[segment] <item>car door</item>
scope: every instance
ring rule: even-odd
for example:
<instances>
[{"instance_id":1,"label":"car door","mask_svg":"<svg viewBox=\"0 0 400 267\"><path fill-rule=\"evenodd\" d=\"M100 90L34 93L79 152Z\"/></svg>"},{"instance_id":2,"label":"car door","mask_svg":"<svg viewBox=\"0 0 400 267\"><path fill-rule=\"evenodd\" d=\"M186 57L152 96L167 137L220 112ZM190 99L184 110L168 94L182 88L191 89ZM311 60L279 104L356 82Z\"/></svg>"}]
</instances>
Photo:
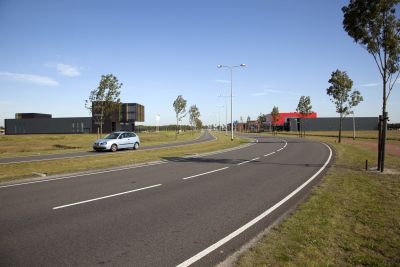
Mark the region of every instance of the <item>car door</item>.
<instances>
[{"instance_id":1,"label":"car door","mask_svg":"<svg viewBox=\"0 0 400 267\"><path fill-rule=\"evenodd\" d=\"M127 146L127 142L126 133L122 133L118 138L118 147L121 148L126 148Z\"/></svg>"},{"instance_id":2,"label":"car door","mask_svg":"<svg viewBox=\"0 0 400 267\"><path fill-rule=\"evenodd\" d=\"M127 143L129 144L127 145L129 148L133 148L134 146L135 141L134 134L132 133L127 133L128 139Z\"/></svg>"}]
</instances>

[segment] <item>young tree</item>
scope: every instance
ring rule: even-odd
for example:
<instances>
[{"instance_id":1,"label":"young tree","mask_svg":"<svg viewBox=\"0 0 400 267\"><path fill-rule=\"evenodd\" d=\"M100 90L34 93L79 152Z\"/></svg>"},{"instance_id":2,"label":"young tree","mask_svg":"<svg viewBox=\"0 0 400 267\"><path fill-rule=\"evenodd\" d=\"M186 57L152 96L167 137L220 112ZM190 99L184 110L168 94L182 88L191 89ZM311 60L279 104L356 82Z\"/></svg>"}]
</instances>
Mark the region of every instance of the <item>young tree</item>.
<instances>
[{"instance_id":1,"label":"young tree","mask_svg":"<svg viewBox=\"0 0 400 267\"><path fill-rule=\"evenodd\" d=\"M298 107L297 105L296 111L301 114L300 129L300 136L305 136L304 121L307 116L312 113L312 108L311 101L309 96L305 97L306 96L301 96L299 100Z\"/></svg>"},{"instance_id":2,"label":"young tree","mask_svg":"<svg viewBox=\"0 0 400 267\"><path fill-rule=\"evenodd\" d=\"M178 128L179 126L179 120L180 122L182 118L186 116L186 107L187 101L181 96L183 95L179 95L173 103L173 105L176 115L176 137L177 139L177 134L179 130Z\"/></svg>"},{"instance_id":3,"label":"young tree","mask_svg":"<svg viewBox=\"0 0 400 267\"><path fill-rule=\"evenodd\" d=\"M246 131L248 132L249 131L250 123L251 119L249 115L248 114L246 121Z\"/></svg>"},{"instance_id":4,"label":"young tree","mask_svg":"<svg viewBox=\"0 0 400 267\"><path fill-rule=\"evenodd\" d=\"M356 90L351 93L353 84L353 82L344 71L337 70L332 73L331 77L328 82L332 85L327 89L327 94L331 97L331 101L335 104L336 108L336 112L340 114L339 131L338 142L341 143L342 121L344 117L351 113L351 109L359 104L363 99L359 91Z\"/></svg>"},{"instance_id":5,"label":"young tree","mask_svg":"<svg viewBox=\"0 0 400 267\"><path fill-rule=\"evenodd\" d=\"M344 14L343 25L344 29L355 42L361 45L372 55L377 66L382 79L383 89L382 121L379 131L378 160L378 170L383 172L384 168L384 159L386 138L387 122L388 118L386 110L387 101L400 73L400 20L396 11L396 7L400 1L398 0L350 0L349 5L342 8Z\"/></svg>"},{"instance_id":6,"label":"young tree","mask_svg":"<svg viewBox=\"0 0 400 267\"><path fill-rule=\"evenodd\" d=\"M202 121L198 118L196 118L195 121L195 127L198 129L202 129L203 125Z\"/></svg>"},{"instance_id":7,"label":"young tree","mask_svg":"<svg viewBox=\"0 0 400 267\"><path fill-rule=\"evenodd\" d=\"M113 111L119 106L120 100L119 96L120 94L120 90L123 84L119 82L117 78L112 74L108 74L106 75L102 75L98 87L90 92L89 99L85 101L85 106L92 113L92 117L96 124L100 125L100 133L102 136L103 130L103 126L105 117L110 116Z\"/></svg>"},{"instance_id":8,"label":"young tree","mask_svg":"<svg viewBox=\"0 0 400 267\"><path fill-rule=\"evenodd\" d=\"M272 119L272 123L274 127L273 134L276 135L276 123L280 118L280 116L278 107L274 106L272 110L270 116L271 114Z\"/></svg>"},{"instance_id":9,"label":"young tree","mask_svg":"<svg viewBox=\"0 0 400 267\"><path fill-rule=\"evenodd\" d=\"M264 128L264 124L266 121L266 116L265 114L261 114L261 112L257 119L258 125L259 125L259 129L263 130Z\"/></svg>"},{"instance_id":10,"label":"young tree","mask_svg":"<svg viewBox=\"0 0 400 267\"><path fill-rule=\"evenodd\" d=\"M198 107L196 105L192 105L189 110L189 121L192 127L196 127L197 129L197 120L199 120L200 114Z\"/></svg>"}]
</instances>

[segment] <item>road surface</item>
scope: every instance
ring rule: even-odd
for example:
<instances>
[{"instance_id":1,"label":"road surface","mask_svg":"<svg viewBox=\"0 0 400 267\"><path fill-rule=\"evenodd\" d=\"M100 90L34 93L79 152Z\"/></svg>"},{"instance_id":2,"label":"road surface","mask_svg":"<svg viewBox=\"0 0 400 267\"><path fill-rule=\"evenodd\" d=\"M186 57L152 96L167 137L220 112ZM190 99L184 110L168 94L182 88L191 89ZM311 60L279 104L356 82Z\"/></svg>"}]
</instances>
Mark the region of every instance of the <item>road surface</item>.
<instances>
[{"instance_id":1,"label":"road surface","mask_svg":"<svg viewBox=\"0 0 400 267\"><path fill-rule=\"evenodd\" d=\"M293 207L306 196L310 189L324 173L332 158L332 151L327 145L307 140L259 137L258 142L243 148L200 157L184 158L166 158L167 161L154 165L101 173L73 176L55 180L28 184L0 185L0 266L90 266L95 265L118 266L213 266L226 258Z\"/></svg>"}]
</instances>

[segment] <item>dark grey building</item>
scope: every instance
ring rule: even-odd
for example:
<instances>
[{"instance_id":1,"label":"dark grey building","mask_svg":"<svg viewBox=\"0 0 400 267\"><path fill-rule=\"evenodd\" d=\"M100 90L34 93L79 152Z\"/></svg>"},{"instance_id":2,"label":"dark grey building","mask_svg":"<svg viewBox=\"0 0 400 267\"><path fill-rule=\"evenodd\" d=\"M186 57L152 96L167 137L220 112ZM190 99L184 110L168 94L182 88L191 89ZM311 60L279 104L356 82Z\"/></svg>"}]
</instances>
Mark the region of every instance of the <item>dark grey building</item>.
<instances>
[{"instance_id":1,"label":"dark grey building","mask_svg":"<svg viewBox=\"0 0 400 267\"><path fill-rule=\"evenodd\" d=\"M100 122L98 114L94 114L90 117L52 118L52 114L32 113L16 113L15 119L5 119L5 134L9 135L16 134L60 134L93 133L97 133L100 127ZM145 117L145 111L143 105L136 103L120 103L115 105L115 108L111 114L103 118L103 133L106 133L123 130L130 131L135 131L135 122L143 122Z\"/></svg>"},{"instance_id":2,"label":"dark grey building","mask_svg":"<svg viewBox=\"0 0 400 267\"><path fill-rule=\"evenodd\" d=\"M70 118L41 118L19 119L5 119L5 134L9 135L16 134L49 134L72 133L70 134L79 133L92 133L92 117L72 117Z\"/></svg>"},{"instance_id":3,"label":"dark grey building","mask_svg":"<svg viewBox=\"0 0 400 267\"><path fill-rule=\"evenodd\" d=\"M335 131L339 129L339 125L340 119L337 117L327 117L325 118L312 118L304 119L303 118L304 122L303 126L306 131ZM355 117L354 120L356 130L378 130L378 117ZM300 119L296 118L288 118L285 124L285 128L290 131L300 131ZM353 117L346 117L343 119L342 130L345 131L349 131L353 130Z\"/></svg>"}]
</instances>

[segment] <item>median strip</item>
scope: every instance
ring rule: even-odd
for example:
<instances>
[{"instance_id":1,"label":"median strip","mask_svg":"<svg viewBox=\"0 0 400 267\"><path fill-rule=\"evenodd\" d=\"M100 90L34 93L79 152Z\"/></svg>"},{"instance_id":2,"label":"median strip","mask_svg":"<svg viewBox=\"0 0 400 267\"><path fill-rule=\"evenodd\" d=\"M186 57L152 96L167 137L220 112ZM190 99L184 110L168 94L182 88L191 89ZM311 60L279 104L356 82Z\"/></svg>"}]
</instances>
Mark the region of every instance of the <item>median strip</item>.
<instances>
[{"instance_id":1,"label":"median strip","mask_svg":"<svg viewBox=\"0 0 400 267\"><path fill-rule=\"evenodd\" d=\"M131 193L140 191L156 187L160 186L163 184L158 184L156 185L150 186L133 190L123 192L115 194L105 196L97 198L87 200L73 203L55 207L53 207L53 211L54 210L60 209L68 207L82 204L95 201L104 199L118 196Z\"/></svg>"}]
</instances>

